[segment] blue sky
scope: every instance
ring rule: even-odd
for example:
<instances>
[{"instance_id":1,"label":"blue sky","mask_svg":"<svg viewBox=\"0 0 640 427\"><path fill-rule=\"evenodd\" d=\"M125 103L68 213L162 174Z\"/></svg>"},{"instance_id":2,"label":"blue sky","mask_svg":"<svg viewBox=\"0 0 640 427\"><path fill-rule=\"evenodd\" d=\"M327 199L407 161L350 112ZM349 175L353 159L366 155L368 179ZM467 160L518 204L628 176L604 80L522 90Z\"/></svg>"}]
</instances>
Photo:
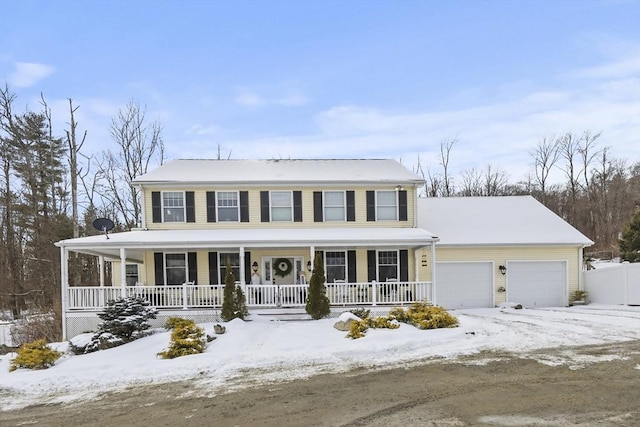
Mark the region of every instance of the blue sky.
<instances>
[{"instance_id":1,"label":"blue sky","mask_svg":"<svg viewBox=\"0 0 640 427\"><path fill-rule=\"evenodd\" d=\"M394 158L413 168L419 156L424 166L437 171L440 142L457 137L451 160L453 173L489 164L507 171L512 182L522 179L532 169L530 153L540 138L569 132L602 131L601 144L610 146L613 157L640 161L640 1L609 0L587 1L82 1L30 1L0 0L0 77L18 96L19 105L36 109L41 91L54 110L56 132L62 134L68 120L67 98L72 98L78 109L79 130L88 130L87 152L98 152L109 146L108 125L118 109L132 99L146 105L148 118L162 121L167 158L214 158L219 144L223 155L237 158Z\"/></svg>"}]
</instances>

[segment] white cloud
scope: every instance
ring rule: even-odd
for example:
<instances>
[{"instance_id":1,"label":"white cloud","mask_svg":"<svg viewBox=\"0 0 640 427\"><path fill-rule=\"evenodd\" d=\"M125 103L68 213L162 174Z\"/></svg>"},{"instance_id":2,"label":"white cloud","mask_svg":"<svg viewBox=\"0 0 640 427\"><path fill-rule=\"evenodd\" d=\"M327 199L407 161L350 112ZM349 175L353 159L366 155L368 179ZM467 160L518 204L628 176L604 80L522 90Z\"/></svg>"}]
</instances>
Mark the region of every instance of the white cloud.
<instances>
[{"instance_id":1,"label":"white cloud","mask_svg":"<svg viewBox=\"0 0 640 427\"><path fill-rule=\"evenodd\" d=\"M257 94L251 91L247 88L240 88L237 95L235 96L235 100L236 104L247 107L258 107L263 105L267 102Z\"/></svg>"},{"instance_id":2,"label":"white cloud","mask_svg":"<svg viewBox=\"0 0 640 427\"><path fill-rule=\"evenodd\" d=\"M49 65L36 63L17 62L15 65L15 69L13 73L8 76L8 80L11 85L20 88L27 88L33 86L43 79L49 76L55 71L54 67Z\"/></svg>"},{"instance_id":3,"label":"white cloud","mask_svg":"<svg viewBox=\"0 0 640 427\"><path fill-rule=\"evenodd\" d=\"M284 91L284 94L271 97L267 97L259 94L247 87L242 87L237 89L237 93L234 99L235 103L241 106L255 108L270 105L287 106L285 107L302 106L308 104L309 100L303 93L295 90L288 90Z\"/></svg>"}]
</instances>

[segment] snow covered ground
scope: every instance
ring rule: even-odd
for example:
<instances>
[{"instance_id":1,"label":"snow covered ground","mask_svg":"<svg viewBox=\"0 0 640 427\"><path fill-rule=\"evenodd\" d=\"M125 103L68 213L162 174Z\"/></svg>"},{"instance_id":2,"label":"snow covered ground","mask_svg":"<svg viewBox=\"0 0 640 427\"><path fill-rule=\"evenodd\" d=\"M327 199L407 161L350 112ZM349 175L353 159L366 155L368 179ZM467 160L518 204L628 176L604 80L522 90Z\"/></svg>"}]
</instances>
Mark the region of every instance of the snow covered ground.
<instances>
[{"instance_id":1,"label":"snow covered ground","mask_svg":"<svg viewBox=\"0 0 640 427\"><path fill-rule=\"evenodd\" d=\"M542 363L563 365L576 369L597 361L610 360L612 356L581 356L571 350L571 346L609 343L640 339L640 307L592 305L584 306L517 310L510 308L456 310L451 312L460 320L459 328L423 331L404 324L397 330L368 330L366 337L357 340L345 339L346 333L332 328L337 319L325 319L317 321L270 321L253 316L246 322L235 320L226 324L227 332L208 344L206 353L169 360L158 359L156 355L168 346L170 333L161 329L150 336L120 347L80 356L65 354L51 369L36 371L21 369L9 373L10 361L16 354L0 356L0 411L41 403L87 400L107 391L121 391L130 386L189 380L195 384L192 393L211 395L258 383L307 377L318 373L341 372L359 367L374 368L393 367L444 360L454 361L459 357L485 351L508 352L527 358L535 358ZM550 357L539 354L538 349L564 347L559 356ZM213 335L213 324L202 324L208 334ZM66 350L66 343L55 344L59 350Z\"/></svg>"}]
</instances>

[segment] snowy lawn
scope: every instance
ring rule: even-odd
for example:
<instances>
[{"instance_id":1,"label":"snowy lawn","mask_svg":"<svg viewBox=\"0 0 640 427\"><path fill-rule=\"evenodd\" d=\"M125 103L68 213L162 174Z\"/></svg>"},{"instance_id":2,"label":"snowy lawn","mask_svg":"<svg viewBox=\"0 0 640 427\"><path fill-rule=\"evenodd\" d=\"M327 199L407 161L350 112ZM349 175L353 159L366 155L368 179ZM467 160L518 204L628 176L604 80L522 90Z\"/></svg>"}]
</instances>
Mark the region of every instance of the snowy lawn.
<instances>
[{"instance_id":1,"label":"snowy lawn","mask_svg":"<svg viewBox=\"0 0 640 427\"><path fill-rule=\"evenodd\" d=\"M0 356L0 411L40 403L85 400L107 391L121 391L130 386L185 380L193 380L195 393L209 395L257 383L307 377L318 373L341 372L359 367L372 368L396 367L445 359L450 360L484 351L508 352L539 359L541 363L564 364L573 368L602 359L580 357L567 348L562 357L548 358L531 354L541 349L617 342L640 339L640 307L592 305L585 306L517 310L509 308L456 310L450 312L459 318L459 328L422 331L405 324L396 330L370 329L364 338L353 340L345 338L346 333L332 328L337 319L325 319L317 321L270 321L252 316L248 322L235 320L226 324L227 332L208 344L205 353L168 360L159 359L156 355L168 347L170 332L158 329L155 334L120 347L80 356L66 354L49 369L37 371L21 369L9 373L10 361L16 354ZM207 334L213 335L213 324L202 324ZM59 350L66 350L66 343L53 345Z\"/></svg>"}]
</instances>

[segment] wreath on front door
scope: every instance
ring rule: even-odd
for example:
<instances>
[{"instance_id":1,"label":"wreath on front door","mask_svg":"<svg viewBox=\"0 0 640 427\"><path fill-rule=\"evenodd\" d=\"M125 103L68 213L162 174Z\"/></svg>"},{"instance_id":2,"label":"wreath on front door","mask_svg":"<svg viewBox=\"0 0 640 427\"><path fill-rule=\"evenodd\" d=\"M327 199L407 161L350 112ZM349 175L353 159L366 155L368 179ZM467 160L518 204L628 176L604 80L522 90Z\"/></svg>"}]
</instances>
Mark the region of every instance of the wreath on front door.
<instances>
[{"instance_id":1,"label":"wreath on front door","mask_svg":"<svg viewBox=\"0 0 640 427\"><path fill-rule=\"evenodd\" d=\"M290 260L285 258L277 258L274 263L274 275L278 276L283 278L287 276L292 272L293 266Z\"/></svg>"}]
</instances>

